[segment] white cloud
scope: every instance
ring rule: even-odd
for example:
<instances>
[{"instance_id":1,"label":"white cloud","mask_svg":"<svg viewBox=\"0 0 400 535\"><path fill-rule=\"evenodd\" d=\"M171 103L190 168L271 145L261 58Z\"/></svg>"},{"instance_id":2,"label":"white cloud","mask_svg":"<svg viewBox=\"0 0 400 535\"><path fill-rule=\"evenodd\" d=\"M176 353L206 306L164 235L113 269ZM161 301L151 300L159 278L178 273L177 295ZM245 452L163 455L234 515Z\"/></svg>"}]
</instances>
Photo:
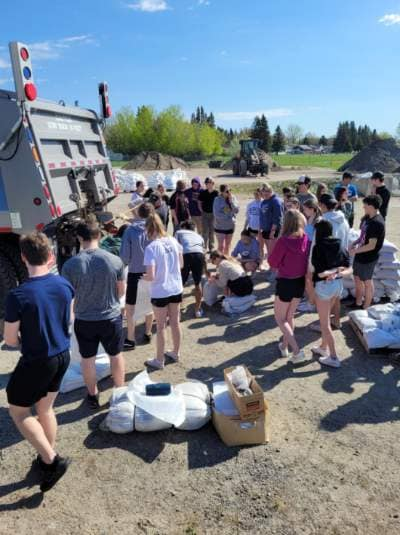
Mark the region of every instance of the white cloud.
<instances>
[{"instance_id":1,"label":"white cloud","mask_svg":"<svg viewBox=\"0 0 400 535\"><path fill-rule=\"evenodd\" d=\"M398 24L400 24L400 13L396 13L398 14L388 14L384 15L380 20L378 21L386 26L390 26Z\"/></svg>"},{"instance_id":2,"label":"white cloud","mask_svg":"<svg viewBox=\"0 0 400 535\"><path fill-rule=\"evenodd\" d=\"M81 35L77 36L72 36L55 40L51 40L28 44L32 53L33 60L42 60L55 59L60 57L61 49L68 49L76 45L95 44L95 40L89 35Z\"/></svg>"},{"instance_id":3,"label":"white cloud","mask_svg":"<svg viewBox=\"0 0 400 535\"><path fill-rule=\"evenodd\" d=\"M127 8L140 11L153 13L155 12L164 11L169 9L169 7L166 0L139 0L132 4L127 4Z\"/></svg>"},{"instance_id":4,"label":"white cloud","mask_svg":"<svg viewBox=\"0 0 400 535\"><path fill-rule=\"evenodd\" d=\"M263 114L268 118L288 117L294 114L293 110L285 108L275 108L275 109L252 111L242 112L244 111L228 112L218 112L216 115L217 119L224 121L233 121L252 120L255 116L259 116Z\"/></svg>"},{"instance_id":5,"label":"white cloud","mask_svg":"<svg viewBox=\"0 0 400 535\"><path fill-rule=\"evenodd\" d=\"M1 58L0 59L0 69L4 69L10 67L10 63L5 60Z\"/></svg>"}]
</instances>

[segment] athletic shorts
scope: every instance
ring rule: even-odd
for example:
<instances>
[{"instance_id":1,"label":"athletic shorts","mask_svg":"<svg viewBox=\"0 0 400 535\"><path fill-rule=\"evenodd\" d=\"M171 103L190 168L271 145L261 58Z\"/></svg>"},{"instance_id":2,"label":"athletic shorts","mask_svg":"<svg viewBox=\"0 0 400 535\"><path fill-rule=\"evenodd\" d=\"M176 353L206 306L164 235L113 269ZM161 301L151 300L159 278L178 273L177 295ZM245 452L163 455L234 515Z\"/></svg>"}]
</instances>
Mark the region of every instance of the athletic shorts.
<instances>
[{"instance_id":1,"label":"athletic shorts","mask_svg":"<svg viewBox=\"0 0 400 535\"><path fill-rule=\"evenodd\" d=\"M124 337L122 315L112 319L97 321L88 321L76 319L74 324L74 328L81 356L84 359L93 357L97 355L100 342L109 356L116 356L123 350Z\"/></svg>"},{"instance_id":2,"label":"athletic shorts","mask_svg":"<svg viewBox=\"0 0 400 535\"><path fill-rule=\"evenodd\" d=\"M343 282L341 278L337 278L330 281L320 281L315 284L315 292L318 299L325 301L340 297L342 293L343 289Z\"/></svg>"},{"instance_id":3,"label":"athletic shorts","mask_svg":"<svg viewBox=\"0 0 400 535\"><path fill-rule=\"evenodd\" d=\"M37 360L26 361L22 356L11 375L6 389L8 402L11 405L22 407L31 407L50 392L58 392L63 378L70 362L70 352L67 350L57 355Z\"/></svg>"},{"instance_id":4,"label":"athletic shorts","mask_svg":"<svg viewBox=\"0 0 400 535\"><path fill-rule=\"evenodd\" d=\"M358 277L362 282L367 281L372 279L377 261L378 260L368 263L359 263L355 257L353 264L353 275Z\"/></svg>"},{"instance_id":5,"label":"athletic shorts","mask_svg":"<svg viewBox=\"0 0 400 535\"><path fill-rule=\"evenodd\" d=\"M126 304L134 306L136 304L137 300L138 284L144 273L128 273L127 281L126 300L125 299Z\"/></svg>"},{"instance_id":6,"label":"athletic shorts","mask_svg":"<svg viewBox=\"0 0 400 535\"><path fill-rule=\"evenodd\" d=\"M249 227L248 228L249 233L255 236L258 236L259 231L255 229L253 229Z\"/></svg>"},{"instance_id":7,"label":"athletic shorts","mask_svg":"<svg viewBox=\"0 0 400 535\"><path fill-rule=\"evenodd\" d=\"M183 285L185 285L188 279L190 273L192 273L193 281L196 286L200 285L202 277L204 271L205 261L205 257L203 253L187 253L183 255L184 264L181 273Z\"/></svg>"},{"instance_id":8,"label":"athletic shorts","mask_svg":"<svg viewBox=\"0 0 400 535\"><path fill-rule=\"evenodd\" d=\"M216 228L214 228L215 233L227 235L232 235L234 232L234 227L233 229L223 230L219 230Z\"/></svg>"},{"instance_id":9,"label":"athletic shorts","mask_svg":"<svg viewBox=\"0 0 400 535\"><path fill-rule=\"evenodd\" d=\"M171 303L181 303L182 301L182 294L178 294L176 295L175 295L163 298L153 298L152 297L151 302L153 306L159 308L163 308L167 306Z\"/></svg>"},{"instance_id":10,"label":"athletic shorts","mask_svg":"<svg viewBox=\"0 0 400 535\"><path fill-rule=\"evenodd\" d=\"M263 230L262 232L262 236L264 240L269 240L270 238L271 230L267 231ZM279 237L280 232L280 228L278 229L276 229L274 236L275 239Z\"/></svg>"},{"instance_id":11,"label":"athletic shorts","mask_svg":"<svg viewBox=\"0 0 400 535\"><path fill-rule=\"evenodd\" d=\"M227 286L232 293L233 294L238 297L243 297L252 294L254 286L251 277L247 276L242 276L232 281L228 279Z\"/></svg>"},{"instance_id":12,"label":"athletic shorts","mask_svg":"<svg viewBox=\"0 0 400 535\"><path fill-rule=\"evenodd\" d=\"M283 302L289 303L294 299L300 299L303 297L305 290L305 277L301 277L292 279L284 278L276 278L276 286L275 295Z\"/></svg>"}]
</instances>

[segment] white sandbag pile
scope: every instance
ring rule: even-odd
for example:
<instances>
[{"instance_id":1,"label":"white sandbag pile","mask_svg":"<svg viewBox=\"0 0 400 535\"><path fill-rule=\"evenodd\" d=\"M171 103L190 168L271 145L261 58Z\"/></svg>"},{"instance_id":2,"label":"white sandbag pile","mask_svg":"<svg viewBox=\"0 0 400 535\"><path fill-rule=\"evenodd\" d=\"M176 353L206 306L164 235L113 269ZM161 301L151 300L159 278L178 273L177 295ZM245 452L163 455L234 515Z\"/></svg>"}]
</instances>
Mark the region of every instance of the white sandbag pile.
<instances>
[{"instance_id":1,"label":"white sandbag pile","mask_svg":"<svg viewBox=\"0 0 400 535\"><path fill-rule=\"evenodd\" d=\"M164 184L165 178L165 177L164 173L158 171L154 173L147 179L148 188L155 190L160 184Z\"/></svg>"},{"instance_id":2,"label":"white sandbag pile","mask_svg":"<svg viewBox=\"0 0 400 535\"><path fill-rule=\"evenodd\" d=\"M121 387L117 388L114 388L110 401L110 409L105 419L104 428L114 433L121 434L125 434L133 431L134 429L135 408L128 396L128 387Z\"/></svg>"},{"instance_id":3,"label":"white sandbag pile","mask_svg":"<svg viewBox=\"0 0 400 535\"><path fill-rule=\"evenodd\" d=\"M185 171L181 169L177 169L173 170L169 173L165 174L164 179L164 187L165 187L167 191L173 191L176 189L176 185L177 181L182 180L186 182L188 181L188 177Z\"/></svg>"},{"instance_id":4,"label":"white sandbag pile","mask_svg":"<svg viewBox=\"0 0 400 535\"><path fill-rule=\"evenodd\" d=\"M192 431L202 428L211 418L211 409L210 405L211 401L210 394L206 385L202 383L192 382L186 382L176 386L175 389L183 394L185 406L185 419L183 423L176 427L180 430Z\"/></svg>"},{"instance_id":5,"label":"white sandbag pile","mask_svg":"<svg viewBox=\"0 0 400 535\"><path fill-rule=\"evenodd\" d=\"M118 169L114 171L117 182L122 192L132 192L136 190L136 182L140 181L144 182L146 190L147 188L147 182L146 178L142 174L134 172L129 172Z\"/></svg>"},{"instance_id":6,"label":"white sandbag pile","mask_svg":"<svg viewBox=\"0 0 400 535\"><path fill-rule=\"evenodd\" d=\"M361 331L365 341L369 349L380 349L384 348L393 349L400 349L400 304L387 303L387 304L376 305L371 307L367 310L356 310L349 313L349 316Z\"/></svg>"}]
</instances>

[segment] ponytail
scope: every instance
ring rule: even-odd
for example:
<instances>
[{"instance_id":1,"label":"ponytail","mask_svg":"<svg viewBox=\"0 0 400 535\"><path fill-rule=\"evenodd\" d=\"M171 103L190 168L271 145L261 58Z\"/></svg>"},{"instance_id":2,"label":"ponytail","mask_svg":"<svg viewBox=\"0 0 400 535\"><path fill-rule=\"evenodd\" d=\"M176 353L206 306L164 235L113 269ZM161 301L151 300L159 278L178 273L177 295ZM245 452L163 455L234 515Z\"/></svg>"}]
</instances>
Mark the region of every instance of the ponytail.
<instances>
[{"instance_id":1,"label":"ponytail","mask_svg":"<svg viewBox=\"0 0 400 535\"><path fill-rule=\"evenodd\" d=\"M157 213L151 213L148 217L145 225L146 231L149 237L156 237L158 238L165 237L168 235L160 217Z\"/></svg>"}]
</instances>

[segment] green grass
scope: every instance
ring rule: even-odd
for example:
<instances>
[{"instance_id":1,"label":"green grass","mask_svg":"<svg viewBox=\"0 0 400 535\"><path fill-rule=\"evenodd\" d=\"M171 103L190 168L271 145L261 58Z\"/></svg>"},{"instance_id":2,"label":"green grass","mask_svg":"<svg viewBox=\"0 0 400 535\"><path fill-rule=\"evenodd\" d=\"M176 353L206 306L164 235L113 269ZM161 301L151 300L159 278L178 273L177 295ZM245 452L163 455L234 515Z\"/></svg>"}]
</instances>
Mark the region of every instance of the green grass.
<instances>
[{"instance_id":1,"label":"green grass","mask_svg":"<svg viewBox=\"0 0 400 535\"><path fill-rule=\"evenodd\" d=\"M324 168L337 169L350 159L352 158L352 153L341 153L339 154L293 154L272 155L273 159L281 166L304 167L320 167Z\"/></svg>"},{"instance_id":2,"label":"green grass","mask_svg":"<svg viewBox=\"0 0 400 535\"><path fill-rule=\"evenodd\" d=\"M129 162L125 161L111 161L111 164L113 168L120 168L122 167L127 163Z\"/></svg>"},{"instance_id":3,"label":"green grass","mask_svg":"<svg viewBox=\"0 0 400 535\"><path fill-rule=\"evenodd\" d=\"M260 183L255 183L233 182L227 179L227 183L229 184L230 188L235 195L247 195L250 199L253 195L255 189L260 186L263 181L260 178ZM285 187L295 187L295 180L285 180L277 181L273 180L275 181L269 183L273 186L275 192L279 195L281 195L282 189ZM332 189L337 184L337 180L327 179L322 182L327 185L328 189ZM311 185L311 191L316 194L316 183ZM264 181L267 182L268 178Z\"/></svg>"}]
</instances>

